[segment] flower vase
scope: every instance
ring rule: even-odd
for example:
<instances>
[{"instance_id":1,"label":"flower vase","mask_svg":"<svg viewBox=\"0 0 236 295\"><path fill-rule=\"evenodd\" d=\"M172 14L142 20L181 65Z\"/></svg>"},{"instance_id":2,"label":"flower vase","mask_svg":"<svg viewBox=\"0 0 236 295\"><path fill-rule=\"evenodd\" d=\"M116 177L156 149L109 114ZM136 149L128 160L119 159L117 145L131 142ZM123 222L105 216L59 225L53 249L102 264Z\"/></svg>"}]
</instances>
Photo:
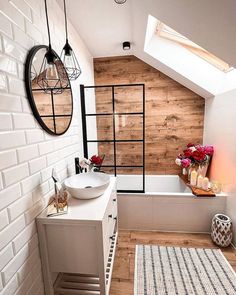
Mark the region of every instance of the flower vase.
<instances>
[{"instance_id":1,"label":"flower vase","mask_svg":"<svg viewBox=\"0 0 236 295\"><path fill-rule=\"evenodd\" d=\"M208 163L207 163L203 165L199 165L197 170L198 174L199 175L200 175L204 178L206 176L208 168Z\"/></svg>"}]
</instances>

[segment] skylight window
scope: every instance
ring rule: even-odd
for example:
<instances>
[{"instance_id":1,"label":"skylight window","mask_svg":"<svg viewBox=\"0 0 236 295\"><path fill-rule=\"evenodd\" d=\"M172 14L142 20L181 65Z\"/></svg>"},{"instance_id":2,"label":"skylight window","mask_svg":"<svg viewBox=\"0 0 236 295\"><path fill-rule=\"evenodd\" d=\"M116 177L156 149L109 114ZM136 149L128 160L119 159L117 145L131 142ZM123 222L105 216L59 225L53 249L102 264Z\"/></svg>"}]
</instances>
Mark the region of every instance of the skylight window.
<instances>
[{"instance_id":1,"label":"skylight window","mask_svg":"<svg viewBox=\"0 0 236 295\"><path fill-rule=\"evenodd\" d=\"M230 66L230 65L198 45L179 33L169 27L160 21L157 26L157 28L156 32L159 37L172 41L179 44L193 53L206 61L220 70L226 73L232 70L234 68Z\"/></svg>"}]
</instances>

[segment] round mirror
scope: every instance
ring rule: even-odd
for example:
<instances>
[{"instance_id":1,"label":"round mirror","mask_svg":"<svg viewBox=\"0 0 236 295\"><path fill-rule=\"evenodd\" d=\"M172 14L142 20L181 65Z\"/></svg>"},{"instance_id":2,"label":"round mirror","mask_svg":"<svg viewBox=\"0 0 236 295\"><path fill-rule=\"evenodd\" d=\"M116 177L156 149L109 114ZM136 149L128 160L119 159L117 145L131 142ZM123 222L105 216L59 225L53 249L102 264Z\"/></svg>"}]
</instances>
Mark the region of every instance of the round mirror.
<instances>
[{"instance_id":1,"label":"round mirror","mask_svg":"<svg viewBox=\"0 0 236 295\"><path fill-rule=\"evenodd\" d=\"M42 73L40 73L41 66L46 52L48 48L46 45L39 45L41 46L36 46L31 49L27 57L25 68L25 76L26 90L29 101L34 115L38 122L44 130L53 135L61 135L65 133L69 127L72 119L73 109L73 100L70 82L67 75L64 78L64 85L68 85L61 91L56 92L51 90L46 92L38 85L39 77ZM60 68L65 72L64 66L58 55L54 52L57 58L57 60L60 64Z\"/></svg>"}]
</instances>

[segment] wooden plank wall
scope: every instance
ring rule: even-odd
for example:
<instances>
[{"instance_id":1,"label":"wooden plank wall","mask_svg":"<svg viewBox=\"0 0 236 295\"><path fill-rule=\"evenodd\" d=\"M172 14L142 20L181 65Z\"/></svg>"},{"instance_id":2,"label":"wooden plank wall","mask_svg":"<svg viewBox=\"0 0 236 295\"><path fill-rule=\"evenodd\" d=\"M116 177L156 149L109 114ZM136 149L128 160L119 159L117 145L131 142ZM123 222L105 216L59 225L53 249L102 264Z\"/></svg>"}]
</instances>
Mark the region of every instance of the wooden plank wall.
<instances>
[{"instance_id":1,"label":"wooden plank wall","mask_svg":"<svg viewBox=\"0 0 236 295\"><path fill-rule=\"evenodd\" d=\"M204 99L198 95L142 61L133 56L124 56L120 57L98 58L94 59L95 85L141 83L145 83L146 91L146 100L145 104L146 108L146 174L176 174L180 172L180 168L175 163L176 156L188 142L198 143L202 143L203 134L204 112ZM130 91L122 89L116 89L116 111L138 111L140 108L140 95L136 86ZM120 139L139 138L142 126L139 116L117 119L118 130L117 135ZM118 162L122 164L134 164L138 165L140 161L140 146L122 144L118 149ZM97 112L108 112L111 108L111 92L103 88L96 92ZM102 139L107 139L112 136L111 125L111 118L107 117L103 118L98 118L98 136ZM112 146L99 144L99 153L105 152L107 156L107 163L112 161ZM128 172L139 173L138 171L130 171Z\"/></svg>"}]
</instances>

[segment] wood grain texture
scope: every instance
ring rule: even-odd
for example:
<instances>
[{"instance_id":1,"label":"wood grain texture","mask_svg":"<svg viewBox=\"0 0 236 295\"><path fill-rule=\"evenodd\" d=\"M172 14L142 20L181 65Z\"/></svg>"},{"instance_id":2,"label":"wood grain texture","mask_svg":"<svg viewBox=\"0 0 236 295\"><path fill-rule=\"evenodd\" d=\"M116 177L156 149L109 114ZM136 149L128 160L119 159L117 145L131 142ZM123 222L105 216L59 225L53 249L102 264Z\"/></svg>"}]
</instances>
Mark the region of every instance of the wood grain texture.
<instances>
[{"instance_id":1,"label":"wood grain texture","mask_svg":"<svg viewBox=\"0 0 236 295\"><path fill-rule=\"evenodd\" d=\"M178 233L158 232L124 231L119 231L119 236L113 272L112 278L112 282L110 291L110 295L133 295L134 281L134 273L135 251L135 245L140 244L150 244L166 246L186 247L207 248L219 248L211 241L210 235L206 234L190 234ZM236 252L232 246L221 249L224 255L231 265L236 272Z\"/></svg>"},{"instance_id":2,"label":"wood grain texture","mask_svg":"<svg viewBox=\"0 0 236 295\"><path fill-rule=\"evenodd\" d=\"M189 142L202 143L203 134L204 112L204 99L190 90L165 75L137 58L133 56L122 56L124 57L100 58L94 59L95 85L127 84L132 83L145 83L146 91L146 100L145 104L146 110L146 174L178 174L181 170L174 162L176 157ZM140 111L141 107L141 101L140 90L136 87L132 87L131 91L121 88L116 89L116 111ZM117 124L119 126L116 132L120 139L138 138L141 133L141 128L140 117L129 117L123 118L119 118ZM112 108L111 93L106 88L102 88L96 91L97 112L109 112ZM132 145L129 146L125 145L117 152L123 154L123 158L119 159L119 162L124 163L131 157L131 161L140 161L139 151L141 147ZM108 118L99 118L97 122L98 126L98 137L112 136L110 127L111 123Z\"/></svg>"}]
</instances>

